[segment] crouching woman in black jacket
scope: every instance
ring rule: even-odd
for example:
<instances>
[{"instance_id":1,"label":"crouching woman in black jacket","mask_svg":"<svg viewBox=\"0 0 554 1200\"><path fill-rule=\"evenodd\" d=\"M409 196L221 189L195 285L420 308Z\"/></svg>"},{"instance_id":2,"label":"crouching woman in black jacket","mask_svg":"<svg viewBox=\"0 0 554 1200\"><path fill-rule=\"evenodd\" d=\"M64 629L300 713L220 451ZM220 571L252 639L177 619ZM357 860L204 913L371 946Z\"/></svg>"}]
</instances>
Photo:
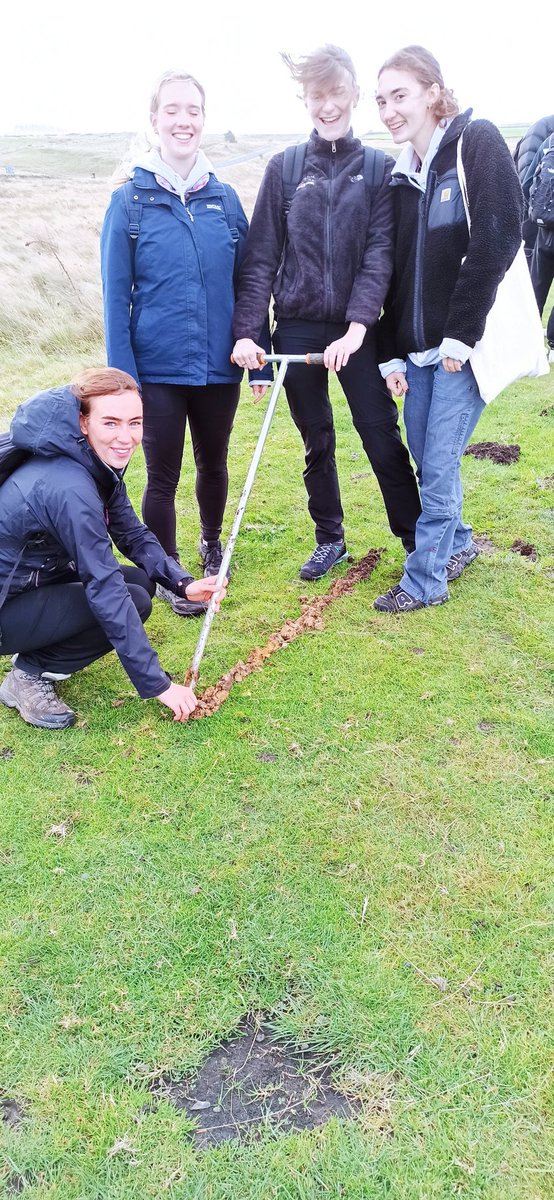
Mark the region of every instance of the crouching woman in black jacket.
<instances>
[{"instance_id":1,"label":"crouching woman in black jacket","mask_svg":"<svg viewBox=\"0 0 554 1200\"><path fill-rule=\"evenodd\" d=\"M63 729L75 723L75 713L56 695L54 685L114 649L142 699L155 698L172 710L175 721L185 721L197 704L192 689L170 681L142 628L151 611L156 583L195 602L208 603L215 590L216 576L195 581L174 559L168 557L155 536L138 519L128 499L122 475L142 436L142 403L134 379L116 368L88 369L67 386L43 392L19 406L10 429L14 444L30 455L2 485L0 492L0 653L14 655L13 666L0 687L0 702L17 710L28 724L49 729ZM114 556L112 542L134 566L121 565Z\"/></svg>"}]
</instances>

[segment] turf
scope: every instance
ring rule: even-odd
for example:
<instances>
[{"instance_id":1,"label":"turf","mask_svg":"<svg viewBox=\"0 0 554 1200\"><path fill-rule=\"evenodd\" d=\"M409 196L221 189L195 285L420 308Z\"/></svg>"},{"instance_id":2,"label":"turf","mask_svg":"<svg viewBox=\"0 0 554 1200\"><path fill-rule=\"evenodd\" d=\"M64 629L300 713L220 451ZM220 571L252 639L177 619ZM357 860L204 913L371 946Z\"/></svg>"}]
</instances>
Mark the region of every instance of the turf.
<instances>
[{"instance_id":1,"label":"turf","mask_svg":"<svg viewBox=\"0 0 554 1200\"><path fill-rule=\"evenodd\" d=\"M337 388L335 406L348 547L357 559L371 547L384 551L372 576L325 610L325 629L305 633L234 689L219 713L186 726L175 725L159 704L139 701L114 655L62 687L80 717L76 728L56 735L27 728L13 712L0 710L2 973L0 1095L18 1104L4 1110L2 1195L22 1192L32 1200L260 1200L485 1198L492 1200L543 1200L554 1195L552 965L552 646L554 378L518 383L485 413L473 439L521 445L521 459L511 466L465 457L466 514L492 545L451 588L450 604L400 618L377 614L370 601L399 578L402 554L387 530L378 489ZM191 1119L165 1101L153 1107L150 1087L163 1072L177 1078L194 1070L249 1012L264 1014L284 1036L324 1053L363 1104L360 1118L278 1137L270 1125L252 1139L199 1152L190 1139ZM213 628L201 671L200 688L211 684L300 610L298 567L312 547L313 530L306 514L299 437L280 403L239 540L229 600ZM25 394L67 378L82 361L59 357L4 363L4 417ZM194 648L199 624L179 619L158 602L148 627L165 667L183 678ZM245 394L232 440L229 526L262 418ZM178 509L183 561L195 570L198 532L188 449ZM130 491L138 507L145 471L138 455L129 472ZM536 562L509 550L517 538L536 547ZM322 595L329 579L310 588Z\"/></svg>"}]
</instances>

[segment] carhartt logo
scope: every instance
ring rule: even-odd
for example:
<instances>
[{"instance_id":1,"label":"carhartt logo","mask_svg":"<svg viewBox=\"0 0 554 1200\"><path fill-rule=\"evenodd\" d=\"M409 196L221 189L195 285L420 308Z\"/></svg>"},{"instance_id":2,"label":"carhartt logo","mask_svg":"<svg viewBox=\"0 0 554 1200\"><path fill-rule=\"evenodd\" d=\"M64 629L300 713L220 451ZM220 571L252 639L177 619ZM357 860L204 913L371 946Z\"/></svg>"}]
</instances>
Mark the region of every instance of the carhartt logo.
<instances>
[{"instance_id":1,"label":"carhartt logo","mask_svg":"<svg viewBox=\"0 0 554 1200\"><path fill-rule=\"evenodd\" d=\"M448 202L451 198L451 188L446 188L441 191L440 202Z\"/></svg>"},{"instance_id":2,"label":"carhartt logo","mask_svg":"<svg viewBox=\"0 0 554 1200\"><path fill-rule=\"evenodd\" d=\"M223 211L221 205L214 203L206 203L206 208L210 210L215 210L220 212Z\"/></svg>"}]
</instances>

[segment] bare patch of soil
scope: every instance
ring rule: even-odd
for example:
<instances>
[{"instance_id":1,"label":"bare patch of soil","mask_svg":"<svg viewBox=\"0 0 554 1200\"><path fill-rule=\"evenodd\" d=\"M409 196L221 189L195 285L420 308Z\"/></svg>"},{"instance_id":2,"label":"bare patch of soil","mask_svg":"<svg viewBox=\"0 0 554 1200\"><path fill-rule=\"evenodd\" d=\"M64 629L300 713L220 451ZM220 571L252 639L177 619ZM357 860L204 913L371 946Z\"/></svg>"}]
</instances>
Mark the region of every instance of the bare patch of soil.
<instances>
[{"instance_id":1,"label":"bare patch of soil","mask_svg":"<svg viewBox=\"0 0 554 1200\"><path fill-rule=\"evenodd\" d=\"M498 551L498 547L489 539L487 535L479 535L473 534L473 541L478 546L480 553L487 554L491 554Z\"/></svg>"},{"instance_id":2,"label":"bare patch of soil","mask_svg":"<svg viewBox=\"0 0 554 1200\"><path fill-rule=\"evenodd\" d=\"M249 1140L263 1127L277 1127L281 1133L314 1128L323 1124L333 1116L351 1119L361 1111L361 1101L341 1093L333 1086L331 1065L323 1056L306 1047L294 1048L276 1036L271 1027L247 1018L240 1025L237 1035L216 1047L195 1076L178 1081L164 1076L151 1087L155 1095L163 1097L198 1123L190 1137L201 1150L230 1139Z\"/></svg>"},{"instance_id":3,"label":"bare patch of soil","mask_svg":"<svg viewBox=\"0 0 554 1200\"><path fill-rule=\"evenodd\" d=\"M4 1097L0 1099L0 1121L12 1128L16 1128L22 1124L25 1116L25 1106L20 1102L11 1098Z\"/></svg>"},{"instance_id":4,"label":"bare patch of soil","mask_svg":"<svg viewBox=\"0 0 554 1200\"><path fill-rule=\"evenodd\" d=\"M196 708L189 719L193 720L212 715L222 706L235 683L241 682L253 672L261 669L267 658L277 651L288 645L303 633L324 628L323 613L327 607L342 596L352 594L357 583L367 580L381 558L381 550L373 549L340 578L336 579L325 594L312 598L300 597L302 611L299 617L287 620L268 640L264 646L255 648L244 662L240 661L215 684L207 688L199 700ZM187 673L185 684L189 683L190 677Z\"/></svg>"},{"instance_id":5,"label":"bare patch of soil","mask_svg":"<svg viewBox=\"0 0 554 1200\"><path fill-rule=\"evenodd\" d=\"M518 553L522 556L527 558L531 561L536 561L538 557L536 548L533 544L524 542L522 539L515 539L510 549L513 552Z\"/></svg>"},{"instance_id":6,"label":"bare patch of soil","mask_svg":"<svg viewBox=\"0 0 554 1200\"><path fill-rule=\"evenodd\" d=\"M498 464L511 464L517 462L520 457L520 446L517 444L506 444L490 442L470 444L465 450L464 454L473 456L479 459L483 459L487 458Z\"/></svg>"}]
</instances>

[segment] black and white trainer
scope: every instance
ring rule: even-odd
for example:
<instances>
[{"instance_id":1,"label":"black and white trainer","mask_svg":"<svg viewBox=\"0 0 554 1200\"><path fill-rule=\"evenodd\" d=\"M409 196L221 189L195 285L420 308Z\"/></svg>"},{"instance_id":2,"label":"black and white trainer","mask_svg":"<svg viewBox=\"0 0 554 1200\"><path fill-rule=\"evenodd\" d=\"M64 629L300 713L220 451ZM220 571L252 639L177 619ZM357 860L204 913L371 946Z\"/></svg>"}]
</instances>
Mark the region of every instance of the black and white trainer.
<instances>
[{"instance_id":1,"label":"black and white trainer","mask_svg":"<svg viewBox=\"0 0 554 1200\"><path fill-rule=\"evenodd\" d=\"M299 573L302 580L316 580L325 575L331 568L347 559L348 555L345 543L319 543L310 557L302 566Z\"/></svg>"},{"instance_id":2,"label":"black and white trainer","mask_svg":"<svg viewBox=\"0 0 554 1200\"><path fill-rule=\"evenodd\" d=\"M428 606L437 606L447 602L449 598L448 591L430 599L426 605L420 600L414 597L397 584L375 600L373 606L377 611L398 614L415 611Z\"/></svg>"},{"instance_id":3,"label":"black and white trainer","mask_svg":"<svg viewBox=\"0 0 554 1200\"><path fill-rule=\"evenodd\" d=\"M480 552L479 547L472 541L468 547L459 553L451 555L447 563L446 570L447 581L451 582L459 577L468 565L476 559Z\"/></svg>"},{"instance_id":4,"label":"black and white trainer","mask_svg":"<svg viewBox=\"0 0 554 1200\"><path fill-rule=\"evenodd\" d=\"M60 730L74 725L76 718L75 714L56 694L53 683L44 677L30 675L15 665L0 685L0 702L8 707L17 709L24 721L33 726L53 730Z\"/></svg>"},{"instance_id":5,"label":"black and white trainer","mask_svg":"<svg viewBox=\"0 0 554 1200\"><path fill-rule=\"evenodd\" d=\"M199 544L199 552L203 568L204 577L213 576L217 576L220 568L223 557L223 548L220 540L208 541L201 537ZM227 571L227 579L230 579L230 568Z\"/></svg>"}]
</instances>

